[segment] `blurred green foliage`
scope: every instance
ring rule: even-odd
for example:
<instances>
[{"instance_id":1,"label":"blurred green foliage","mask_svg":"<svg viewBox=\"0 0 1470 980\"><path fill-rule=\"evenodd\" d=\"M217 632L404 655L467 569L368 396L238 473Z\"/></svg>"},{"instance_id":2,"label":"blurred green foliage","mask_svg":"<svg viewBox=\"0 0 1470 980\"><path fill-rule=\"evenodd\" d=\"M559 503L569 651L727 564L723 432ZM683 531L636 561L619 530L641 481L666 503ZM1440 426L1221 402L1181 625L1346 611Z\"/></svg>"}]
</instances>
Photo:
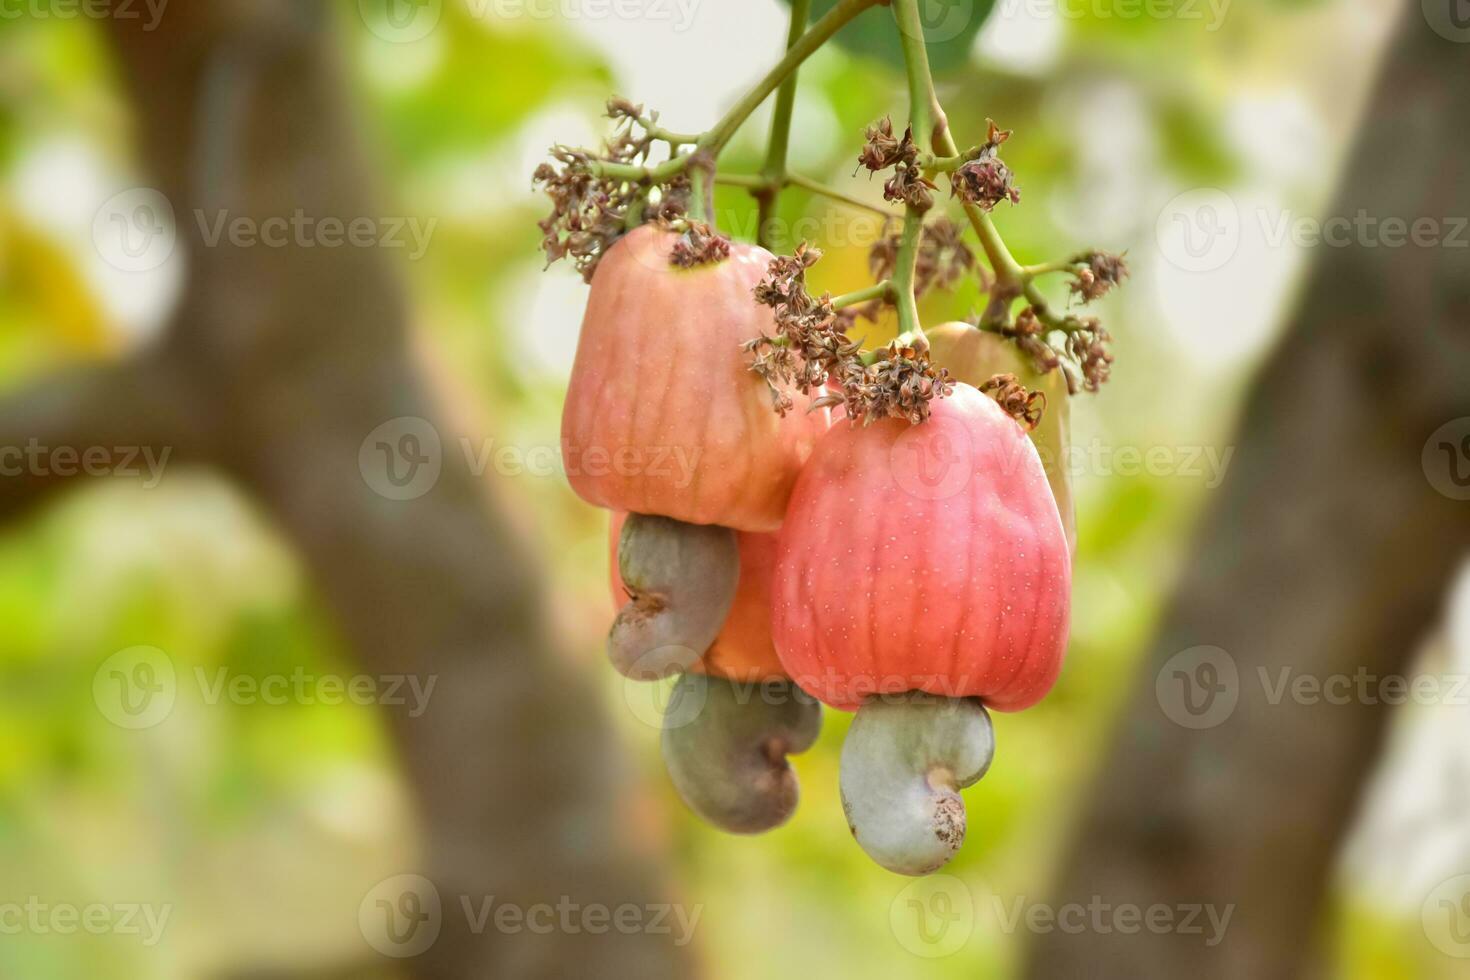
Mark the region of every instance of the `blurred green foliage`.
<instances>
[{"instance_id":1,"label":"blurred green foliage","mask_svg":"<svg viewBox=\"0 0 1470 980\"><path fill-rule=\"evenodd\" d=\"M932 0L919 6L931 70L942 73L952 71L968 64L974 40L994 5L994 0ZM858 18L843 27L834 37L841 46L861 56L881 60L891 71L901 74L904 69L902 46L891 22L885 16ZM834 8L839 0L813 0L809 20L813 22Z\"/></svg>"},{"instance_id":2,"label":"blurred green foliage","mask_svg":"<svg viewBox=\"0 0 1470 980\"><path fill-rule=\"evenodd\" d=\"M181 675L352 674L352 666L285 542L241 495L208 474L174 473L155 490L113 480L69 496L0 539L0 901L169 902L176 907L163 943L147 948L130 936L7 935L0 940L0 977L196 978L235 967L351 961L364 952L355 928L357 902L374 882L409 865L414 846L404 789L376 712L360 705L209 703L202 685L185 682L170 718L145 732L122 731L100 715L91 691L99 664L137 643L165 650ZM605 582L606 516L577 501L560 478L500 476L498 490L540 544L558 627L601 685L657 815L648 832L666 835L685 900L704 905L698 937L714 977L1011 976L1027 936L1001 929L982 896L1041 901L1095 762L1135 680L1133 669L1188 547L1190 526L1209 493L1204 480L1175 475L1083 476L1072 648L1059 688L1037 709L997 719L1000 753L992 773L969 793L970 839L951 869L985 904L974 934L957 954L928 962L897 943L890 919L903 882L872 866L849 839L836 793L836 760L848 717L829 711L819 747L798 760L804 803L790 826L758 839L729 839L688 817L663 777L655 731L624 706L632 696L601 662L599 637L610 615ZM440 221L429 256L408 268L418 322L500 445L555 446L566 359L528 357L537 344L573 342L574 319L578 283L565 267L542 275L526 151L541 117L595 119L621 81L596 44L556 23L497 23L451 2L427 47L393 46L368 33L345 2L340 25L352 83L394 209ZM1091 203L1073 120L1057 95L1121 84L1140 104L1168 175L1189 184L1228 182L1237 166L1222 130L1222 77L1241 61L1262 74L1283 69L1292 53L1266 41L1285 14L1265 3L1241 1L1219 34L1167 19L1068 18L1055 61L1037 75L970 58L973 27L936 53L946 108L961 139L983 133L986 116L1019 130L1006 151L1026 196L996 218L1021 261L1043 261L1088 245L1060 225L1055 200ZM90 285L88 248L37 218L20 180L32 155L60 141L108 173L133 173L127 109L95 24L46 18L5 23L0 44L0 381L16 385L62 363L137 343ZM1102 310L1118 339L1119 369L1111 387L1074 405L1080 435L1120 445L1225 445L1247 364L1202 377L1178 361L1145 296L1110 299ZM843 37L864 54L822 51L803 72L800 106L831 121L834 140L803 149L804 170L875 199L877 188L851 177L863 127L883 114L904 117L902 78L884 62L880 11ZM1435 976L1417 927L1344 895L1336 944L1340 976ZM865 244L854 230L817 269L818 285L834 292L866 285ZM971 313L979 295L973 285L924 301L925 317L937 321ZM755 210L743 193L721 188L717 208L726 226L751 228ZM830 217L834 205L791 191L779 206L784 221ZM749 173L760 163L762 128L753 123L723 163Z\"/></svg>"}]
</instances>

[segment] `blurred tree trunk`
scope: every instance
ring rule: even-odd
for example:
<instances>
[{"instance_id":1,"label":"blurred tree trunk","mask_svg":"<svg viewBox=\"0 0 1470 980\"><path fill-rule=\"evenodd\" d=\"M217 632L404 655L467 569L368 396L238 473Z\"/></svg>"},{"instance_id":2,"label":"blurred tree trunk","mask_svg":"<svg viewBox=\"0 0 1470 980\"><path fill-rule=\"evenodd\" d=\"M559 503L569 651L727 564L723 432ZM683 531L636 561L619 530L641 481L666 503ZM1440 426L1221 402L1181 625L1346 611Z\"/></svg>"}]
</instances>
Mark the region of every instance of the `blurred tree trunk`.
<instances>
[{"instance_id":1,"label":"blurred tree trunk","mask_svg":"<svg viewBox=\"0 0 1470 980\"><path fill-rule=\"evenodd\" d=\"M1115 906L1196 903L1235 908L1223 942L1208 949L1200 935L1055 931L1035 937L1029 975L1038 978L1296 978L1314 966L1330 871L1378 753L1388 712L1382 705L1269 703L1260 673L1351 677L1360 668L1378 677L1402 674L1435 615L1453 567L1470 546L1470 505L1436 493L1420 460L1425 443L1441 424L1470 415L1470 265L1460 227L1460 246L1321 248L1294 325L1257 381L1236 439L1234 466L1214 499L1160 634L1147 658L1051 899L1054 906L1098 898ZM1469 216L1470 64L1466 48L1434 34L1414 1L1407 3L1332 214L1431 219L1449 237L1455 216ZM1170 656L1199 644L1222 647L1239 670L1239 705L1219 726L1193 731L1170 722L1156 698L1155 679Z\"/></svg>"},{"instance_id":2,"label":"blurred tree trunk","mask_svg":"<svg viewBox=\"0 0 1470 980\"><path fill-rule=\"evenodd\" d=\"M121 69L136 104L139 146L177 216L178 236L190 263L186 293L164 344L138 362L77 373L9 397L0 408L0 445L23 445L33 435L50 445L168 445L178 461L216 465L253 492L293 539L367 673L436 677L433 699L419 718L398 709L391 723L427 836L426 868L443 901L443 933L429 951L405 964L422 977L685 977L692 966L668 935L558 928L549 935L472 928L459 901L592 906L646 905L668 900L657 863L620 834L620 766L599 706L585 682L570 675L546 637L536 566L456 447L458 435L411 361L406 301L391 263L378 249L205 246L195 215L253 219L377 217L341 87L330 29L335 5L274 0L219 0L171 7L151 34L135 19L109 19ZM403 416L428 420L443 438L442 472L432 490L414 500L390 500L371 490L359 466L359 447L378 425ZM54 488L44 480L0 487L0 511L13 515ZM356 907L333 912L353 920Z\"/></svg>"}]
</instances>

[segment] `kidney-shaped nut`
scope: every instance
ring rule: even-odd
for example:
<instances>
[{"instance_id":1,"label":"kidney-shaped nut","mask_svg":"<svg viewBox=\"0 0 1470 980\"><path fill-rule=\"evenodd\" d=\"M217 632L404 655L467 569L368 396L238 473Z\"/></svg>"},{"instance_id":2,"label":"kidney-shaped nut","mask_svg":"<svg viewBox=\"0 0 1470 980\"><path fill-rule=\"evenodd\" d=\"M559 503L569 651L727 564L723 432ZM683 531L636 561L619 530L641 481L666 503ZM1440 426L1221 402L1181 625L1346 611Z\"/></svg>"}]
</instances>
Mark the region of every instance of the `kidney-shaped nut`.
<instances>
[{"instance_id":1,"label":"kidney-shaped nut","mask_svg":"<svg viewBox=\"0 0 1470 980\"><path fill-rule=\"evenodd\" d=\"M686 670L706 652L718 635L734 601L739 575L739 555L735 531L715 525L694 525L658 515L630 514L623 526L618 549L619 572L630 600L619 612L610 630L607 646L609 658L619 672L632 679L653 680Z\"/></svg>"},{"instance_id":2,"label":"kidney-shaped nut","mask_svg":"<svg viewBox=\"0 0 1470 980\"><path fill-rule=\"evenodd\" d=\"M899 874L924 875L942 867L962 845L966 827L965 809L959 790L976 782L986 773L995 752L994 732L988 713L978 700L971 698L952 699L917 692L901 696L885 696L868 701L858 711L844 743L840 763L840 787L844 810L853 835L864 851L882 866Z\"/></svg>"},{"instance_id":3,"label":"kidney-shaped nut","mask_svg":"<svg viewBox=\"0 0 1470 980\"><path fill-rule=\"evenodd\" d=\"M793 814L798 800L798 783L786 756L807 750L815 741L822 725L820 704L788 680L770 680L757 683L736 682L703 674L689 673L679 678L670 701L662 736L662 750L668 772L681 797L694 812L713 825L733 833L757 833L780 826Z\"/></svg>"}]
</instances>

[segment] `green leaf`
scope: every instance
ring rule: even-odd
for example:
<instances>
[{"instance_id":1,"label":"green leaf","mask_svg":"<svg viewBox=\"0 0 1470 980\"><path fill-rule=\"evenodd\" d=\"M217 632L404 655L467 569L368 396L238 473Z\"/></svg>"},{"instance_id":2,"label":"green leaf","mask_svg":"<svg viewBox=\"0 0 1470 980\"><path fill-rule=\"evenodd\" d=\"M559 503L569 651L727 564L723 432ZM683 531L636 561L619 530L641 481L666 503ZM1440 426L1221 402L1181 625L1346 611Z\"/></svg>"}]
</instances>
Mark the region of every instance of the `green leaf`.
<instances>
[{"instance_id":1,"label":"green leaf","mask_svg":"<svg viewBox=\"0 0 1470 980\"><path fill-rule=\"evenodd\" d=\"M932 72L941 73L965 66L977 34L994 6L994 0L919 0L918 4ZM853 53L885 62L900 72L905 69L898 29L888 7L877 7L854 19L835 35L835 40L845 49ZM811 15L813 21L827 13L838 0L813 0Z\"/></svg>"}]
</instances>

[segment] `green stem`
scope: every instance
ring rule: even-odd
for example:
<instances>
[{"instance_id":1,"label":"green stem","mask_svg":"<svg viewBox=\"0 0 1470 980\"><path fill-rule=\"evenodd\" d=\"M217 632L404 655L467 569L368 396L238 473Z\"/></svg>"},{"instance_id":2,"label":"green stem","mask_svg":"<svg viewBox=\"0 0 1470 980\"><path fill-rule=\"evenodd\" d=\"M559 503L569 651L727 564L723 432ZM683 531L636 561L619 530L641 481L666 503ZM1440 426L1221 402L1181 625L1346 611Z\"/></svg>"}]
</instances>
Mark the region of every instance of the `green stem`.
<instances>
[{"instance_id":1,"label":"green stem","mask_svg":"<svg viewBox=\"0 0 1470 980\"><path fill-rule=\"evenodd\" d=\"M700 135L673 132L653 124L644 123L645 130L654 138L667 143L676 148L685 145L691 145L697 143Z\"/></svg>"},{"instance_id":2,"label":"green stem","mask_svg":"<svg viewBox=\"0 0 1470 980\"><path fill-rule=\"evenodd\" d=\"M978 156L978 147L953 156L936 156L931 153L921 157L919 163L927 173L951 173Z\"/></svg>"},{"instance_id":3,"label":"green stem","mask_svg":"<svg viewBox=\"0 0 1470 980\"><path fill-rule=\"evenodd\" d=\"M936 138L936 121L943 116L938 113L921 21L916 0L892 0L893 16L898 30L904 58L910 98L910 127L921 147ZM895 304L897 308L900 334L923 337L918 313L915 285L918 248L922 234L924 213L912 205L907 205L892 284Z\"/></svg>"},{"instance_id":4,"label":"green stem","mask_svg":"<svg viewBox=\"0 0 1470 980\"><path fill-rule=\"evenodd\" d=\"M712 193L714 176L712 159L703 158L687 168L690 185L690 199L688 214L690 219L704 222L713 225L713 202Z\"/></svg>"},{"instance_id":5,"label":"green stem","mask_svg":"<svg viewBox=\"0 0 1470 980\"><path fill-rule=\"evenodd\" d=\"M626 230L630 231L642 224L648 200L646 194L638 196L628 207L625 217L624 226Z\"/></svg>"},{"instance_id":6,"label":"green stem","mask_svg":"<svg viewBox=\"0 0 1470 980\"><path fill-rule=\"evenodd\" d=\"M811 179L797 174L788 174L784 180L787 185L799 188L881 216L888 218L897 217L894 213L884 208L872 204Z\"/></svg>"},{"instance_id":7,"label":"green stem","mask_svg":"<svg viewBox=\"0 0 1470 980\"><path fill-rule=\"evenodd\" d=\"M723 172L717 172L714 179L715 184L742 188L756 192L768 187L769 183L762 177L758 175L738 174Z\"/></svg>"},{"instance_id":8,"label":"green stem","mask_svg":"<svg viewBox=\"0 0 1470 980\"><path fill-rule=\"evenodd\" d=\"M829 12L813 24L787 52L784 58L710 130L699 141L698 148L717 154L756 108L796 69L849 21L880 0L841 0Z\"/></svg>"},{"instance_id":9,"label":"green stem","mask_svg":"<svg viewBox=\"0 0 1470 980\"><path fill-rule=\"evenodd\" d=\"M892 13L897 26L906 69L911 109L910 124L915 139L921 147L932 142L935 135L932 130L935 119L932 111L936 103L922 24L916 0L892 0ZM958 151L950 150L947 155L952 155Z\"/></svg>"},{"instance_id":10,"label":"green stem","mask_svg":"<svg viewBox=\"0 0 1470 980\"><path fill-rule=\"evenodd\" d=\"M895 19L898 23L908 71L910 95L914 103L915 135L921 141L925 138L919 127L919 120L934 127L929 139L936 161L962 156L949 130L946 118L937 98L923 42L922 23L918 13L917 0L892 0ZM1012 287L1023 279L1021 268L1010 252L994 226L989 215L976 204L966 203L964 209L995 274L998 287Z\"/></svg>"},{"instance_id":11,"label":"green stem","mask_svg":"<svg viewBox=\"0 0 1470 980\"><path fill-rule=\"evenodd\" d=\"M919 320L915 290L915 275L919 243L923 225L923 212L911 206L907 208L892 280L893 297L897 308L900 332L922 336L922 327ZM894 0L896 4L903 0Z\"/></svg>"},{"instance_id":12,"label":"green stem","mask_svg":"<svg viewBox=\"0 0 1470 980\"><path fill-rule=\"evenodd\" d=\"M808 58L849 21L882 0L842 0L789 47L785 56L734 106L707 132L689 141L695 146L695 152L675 156L655 166L643 166L598 160L589 161L588 168L593 174L633 182L661 183L688 169L693 159L702 152L715 158L754 110ZM668 134L683 143L685 134Z\"/></svg>"},{"instance_id":13,"label":"green stem","mask_svg":"<svg viewBox=\"0 0 1470 980\"><path fill-rule=\"evenodd\" d=\"M1028 281L1038 276L1054 273L1075 271L1076 259L1067 259L1032 265L1023 266L1019 269L1023 277Z\"/></svg>"},{"instance_id":14,"label":"green stem","mask_svg":"<svg viewBox=\"0 0 1470 980\"><path fill-rule=\"evenodd\" d=\"M763 247L770 247L775 232L774 225L776 207L780 192L786 178L786 165L790 140L790 133L799 73L794 68L781 83L774 106L767 155L761 174L766 182L764 189L757 193L758 209L757 243ZM798 44L806 27L810 8L810 0L791 0L791 15L787 41L788 52Z\"/></svg>"},{"instance_id":15,"label":"green stem","mask_svg":"<svg viewBox=\"0 0 1470 980\"><path fill-rule=\"evenodd\" d=\"M850 195L810 178L789 172L780 183L781 187L796 187L831 199L855 208L864 210L888 219L897 217L893 212ZM715 184L743 188L758 196L768 190L774 185L763 176L718 172L715 177Z\"/></svg>"},{"instance_id":16,"label":"green stem","mask_svg":"<svg viewBox=\"0 0 1470 980\"><path fill-rule=\"evenodd\" d=\"M870 287L837 296L831 299L831 305L834 310L882 299L889 299L892 291L892 283L888 280L884 280Z\"/></svg>"}]
</instances>

